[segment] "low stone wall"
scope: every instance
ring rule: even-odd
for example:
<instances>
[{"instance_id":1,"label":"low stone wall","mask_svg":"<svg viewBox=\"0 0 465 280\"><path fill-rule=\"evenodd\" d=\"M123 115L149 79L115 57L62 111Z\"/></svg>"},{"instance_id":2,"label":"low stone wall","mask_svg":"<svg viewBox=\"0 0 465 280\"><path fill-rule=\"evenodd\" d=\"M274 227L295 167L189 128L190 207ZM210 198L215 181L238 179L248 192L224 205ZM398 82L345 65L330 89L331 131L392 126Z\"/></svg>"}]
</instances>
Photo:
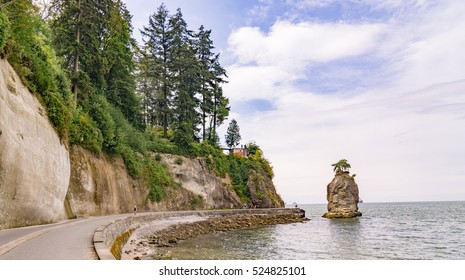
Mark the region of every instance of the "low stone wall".
<instances>
[{"instance_id":1,"label":"low stone wall","mask_svg":"<svg viewBox=\"0 0 465 280\"><path fill-rule=\"evenodd\" d=\"M136 229L142 225L158 220L166 219L171 217L194 216L208 217L215 216L225 216L241 214L261 214L265 215L288 214L294 214L303 217L305 216L305 211L298 208L275 208L271 209L242 209L220 210L187 211L142 213L129 217L113 221L106 225L100 226L94 233L93 242L95 250L100 260L113 260L117 259L112 254L110 250L115 240L120 236L129 230Z\"/></svg>"}]
</instances>

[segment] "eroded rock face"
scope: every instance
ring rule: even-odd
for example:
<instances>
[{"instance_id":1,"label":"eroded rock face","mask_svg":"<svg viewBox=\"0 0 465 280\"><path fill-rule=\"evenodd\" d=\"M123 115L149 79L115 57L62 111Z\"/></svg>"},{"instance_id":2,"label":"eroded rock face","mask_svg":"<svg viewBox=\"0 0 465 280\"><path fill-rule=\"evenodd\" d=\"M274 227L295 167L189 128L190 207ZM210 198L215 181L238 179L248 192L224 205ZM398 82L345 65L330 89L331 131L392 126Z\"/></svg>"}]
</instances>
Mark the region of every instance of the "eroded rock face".
<instances>
[{"instance_id":1,"label":"eroded rock face","mask_svg":"<svg viewBox=\"0 0 465 280\"><path fill-rule=\"evenodd\" d=\"M261 208L271 208L284 207L284 203L282 199L276 192L276 190L272 181L264 172L259 173L254 171L250 171L247 186L249 190L251 198L253 204Z\"/></svg>"},{"instance_id":2,"label":"eroded rock face","mask_svg":"<svg viewBox=\"0 0 465 280\"><path fill-rule=\"evenodd\" d=\"M162 155L163 160L168 166L177 181L186 189L197 195L201 195L205 202L204 207L207 208L241 208L243 203L235 192L229 178L220 178L212 171L207 167L203 159L198 158L194 159L173 155Z\"/></svg>"},{"instance_id":3,"label":"eroded rock face","mask_svg":"<svg viewBox=\"0 0 465 280\"><path fill-rule=\"evenodd\" d=\"M71 165L71 178L67 198L69 202L71 216L105 215L132 212L135 205L139 210L143 210L146 200L149 191L142 180L134 180L128 174L122 158L111 158L105 155L98 156L78 146L74 146L70 149Z\"/></svg>"},{"instance_id":4,"label":"eroded rock face","mask_svg":"<svg viewBox=\"0 0 465 280\"><path fill-rule=\"evenodd\" d=\"M359 191L358 186L355 182L354 177L350 176L348 172L337 172L334 178L331 182L327 187L328 212L323 215L323 217L328 218L351 218L363 215L358 211Z\"/></svg>"},{"instance_id":5,"label":"eroded rock face","mask_svg":"<svg viewBox=\"0 0 465 280\"><path fill-rule=\"evenodd\" d=\"M144 180L130 178L122 159L118 157L112 157L105 155L95 155L79 146L74 146L70 149L71 165L71 177L67 199L69 206L70 217L77 216L90 216L132 212L135 205L141 211L162 211L189 210L195 208L240 208L242 205L240 200L233 190L228 178L219 178L204 165L202 159L193 159L171 155L161 155L163 163L167 164L174 177L182 187L168 189L166 198L160 202L153 202L148 199L149 189ZM193 204L194 195L200 195L203 199L203 203ZM176 163L179 159L181 164Z\"/></svg>"},{"instance_id":6,"label":"eroded rock face","mask_svg":"<svg viewBox=\"0 0 465 280\"><path fill-rule=\"evenodd\" d=\"M66 146L62 144L57 134L49 121L45 110L36 97L32 95L22 83L7 61L2 59L0 63L0 218L0 229L55 222L66 218L64 203L70 176L70 161Z\"/></svg>"}]
</instances>

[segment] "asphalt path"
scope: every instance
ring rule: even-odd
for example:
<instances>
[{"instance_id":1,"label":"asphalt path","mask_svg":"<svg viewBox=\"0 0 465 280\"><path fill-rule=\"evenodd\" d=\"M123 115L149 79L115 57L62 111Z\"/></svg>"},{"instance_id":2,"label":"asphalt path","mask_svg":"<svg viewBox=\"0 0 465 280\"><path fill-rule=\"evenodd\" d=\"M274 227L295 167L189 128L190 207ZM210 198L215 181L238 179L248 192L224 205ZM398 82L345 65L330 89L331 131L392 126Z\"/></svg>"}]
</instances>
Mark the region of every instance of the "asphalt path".
<instances>
[{"instance_id":1,"label":"asphalt path","mask_svg":"<svg viewBox=\"0 0 465 280\"><path fill-rule=\"evenodd\" d=\"M94 260L98 259L93 247L92 239L95 231L99 226L107 224L114 220L133 215L134 214L122 214L118 215L91 217L69 220L54 224L2 230L0 232L0 259L9 260Z\"/></svg>"}]
</instances>

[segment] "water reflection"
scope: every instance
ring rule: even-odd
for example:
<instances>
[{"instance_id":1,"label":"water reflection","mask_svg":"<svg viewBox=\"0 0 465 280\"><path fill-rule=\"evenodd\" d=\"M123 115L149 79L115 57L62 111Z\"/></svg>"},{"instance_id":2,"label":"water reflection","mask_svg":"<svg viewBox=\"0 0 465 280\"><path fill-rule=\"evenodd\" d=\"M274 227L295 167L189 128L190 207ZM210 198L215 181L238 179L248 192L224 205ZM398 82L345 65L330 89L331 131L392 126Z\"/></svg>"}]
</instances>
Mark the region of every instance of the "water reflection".
<instances>
[{"instance_id":1,"label":"water reflection","mask_svg":"<svg viewBox=\"0 0 465 280\"><path fill-rule=\"evenodd\" d=\"M353 259L358 258L361 254L362 242L361 229L362 225L359 218L353 218L351 219L334 219L328 220L330 237L329 238L333 242L328 242L329 250L328 250L335 259Z\"/></svg>"}]
</instances>

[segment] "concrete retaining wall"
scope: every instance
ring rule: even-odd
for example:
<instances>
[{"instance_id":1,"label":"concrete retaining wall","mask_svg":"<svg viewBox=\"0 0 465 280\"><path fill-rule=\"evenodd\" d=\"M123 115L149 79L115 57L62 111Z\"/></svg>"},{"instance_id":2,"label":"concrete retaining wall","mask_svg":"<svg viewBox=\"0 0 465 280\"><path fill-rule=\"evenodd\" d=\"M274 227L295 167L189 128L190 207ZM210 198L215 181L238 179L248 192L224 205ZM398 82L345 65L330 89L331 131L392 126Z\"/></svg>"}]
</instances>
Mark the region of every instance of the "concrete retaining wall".
<instances>
[{"instance_id":1,"label":"concrete retaining wall","mask_svg":"<svg viewBox=\"0 0 465 280\"><path fill-rule=\"evenodd\" d=\"M220 210L187 211L142 213L129 217L113 221L106 225L100 226L94 233L93 242L95 250L100 260L115 260L115 257L111 254L110 249L115 239L130 229L135 229L144 224L158 220L166 219L172 217L193 216L197 215L202 217L215 216L225 216L241 214L262 214L266 215L285 214L294 214L303 217L305 216L305 211L298 208L275 208L271 209L242 209Z\"/></svg>"}]
</instances>

